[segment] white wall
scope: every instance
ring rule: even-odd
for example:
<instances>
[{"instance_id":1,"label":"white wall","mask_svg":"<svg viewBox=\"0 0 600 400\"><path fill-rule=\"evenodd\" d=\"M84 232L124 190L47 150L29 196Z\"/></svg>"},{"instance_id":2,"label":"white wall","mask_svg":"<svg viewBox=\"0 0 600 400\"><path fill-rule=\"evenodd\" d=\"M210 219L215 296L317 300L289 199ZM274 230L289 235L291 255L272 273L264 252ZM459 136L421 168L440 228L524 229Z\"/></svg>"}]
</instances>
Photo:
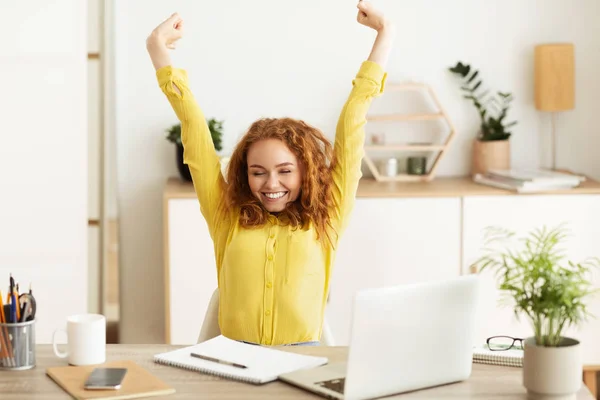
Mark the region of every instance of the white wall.
<instances>
[{"instance_id":1,"label":"white wall","mask_svg":"<svg viewBox=\"0 0 600 400\"><path fill-rule=\"evenodd\" d=\"M0 288L6 296L9 272L20 282L21 291L27 290L31 282L37 301L37 342L50 342L53 330L64 326L68 315L87 311L87 148L86 3L78 0L58 0L50 2L38 0L26 2L3 2L0 6L0 15L6 16L0 26L1 47L0 62L3 82L0 98L2 141L0 149Z\"/></svg>"},{"instance_id":2,"label":"white wall","mask_svg":"<svg viewBox=\"0 0 600 400\"><path fill-rule=\"evenodd\" d=\"M126 342L158 342L163 340L162 188L167 177L177 175L174 148L164 140L164 131L177 120L157 85L153 69L145 50L145 39L154 26L175 11L179 11L186 21L186 35L173 55L175 64L188 70L193 91L207 116L225 119L225 153L229 152L238 138L253 120L265 116L290 116L303 119L321 128L332 139L338 113L348 93L352 79L360 64L368 55L374 34L356 23L356 2L345 0L309 3L269 0L253 1L175 1L167 2L130 0L116 3L116 120L121 224L122 312L122 339ZM459 83L446 69L460 60L471 63L480 69L486 85L498 90L511 91L516 97L510 116L518 120L511 143L514 165L533 166L549 161L539 156L545 144L541 139L549 131L548 117L536 111L533 104L533 46L541 42L570 41L576 44L577 70L577 109L559 116L558 130L561 135L558 165L600 177L600 166L594 149L600 148L594 108L600 99L600 81L595 76L600 66L599 38L600 4L597 0L526 2L519 0L455 0L451 2L438 0L374 0L398 24L398 40L387 69L390 82L412 78L431 84L458 129L457 138L440 166L439 175L463 175L469 171L470 147L479 123L473 106L460 98ZM391 95L377 100L372 107L383 107ZM190 265L190 268L214 268L210 265Z\"/></svg>"}]
</instances>

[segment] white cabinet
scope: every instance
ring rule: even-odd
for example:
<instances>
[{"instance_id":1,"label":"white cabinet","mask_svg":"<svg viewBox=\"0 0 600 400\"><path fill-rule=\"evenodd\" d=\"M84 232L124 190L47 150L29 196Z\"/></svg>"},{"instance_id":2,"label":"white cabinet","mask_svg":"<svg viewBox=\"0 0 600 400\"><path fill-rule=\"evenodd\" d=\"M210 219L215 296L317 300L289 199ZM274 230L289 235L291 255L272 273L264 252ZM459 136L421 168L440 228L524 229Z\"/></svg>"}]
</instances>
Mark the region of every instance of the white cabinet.
<instances>
[{"instance_id":1,"label":"white cabinet","mask_svg":"<svg viewBox=\"0 0 600 400\"><path fill-rule=\"evenodd\" d=\"M461 228L461 210L460 198L358 198L349 225L341 240L332 276L330 297L326 314L336 345L345 345L349 344L351 313L354 294L359 289L394 285L454 277L460 275Z\"/></svg>"},{"instance_id":2,"label":"white cabinet","mask_svg":"<svg viewBox=\"0 0 600 400\"><path fill-rule=\"evenodd\" d=\"M332 273L330 298L326 310L326 317L337 345L348 345L350 336L350 326L353 298L357 290L454 277L471 272L469 267L482 255L484 229L489 226L499 226L522 234L544 225L552 227L565 222L573 233L566 245L566 255L577 262L589 256L600 256L600 187L594 193L580 194L575 192L563 194L518 195L469 183L439 179L422 190L416 184L390 194L386 185L374 187L371 195L358 197L348 226L341 239ZM165 197L165 233L166 321L167 343L188 344L196 342L210 297L217 286L213 246L192 186L170 181ZM517 323L511 307L501 306L496 282L490 272L484 274L484 288L480 306L480 327L476 337L477 344L494 335L530 336L533 332L527 320ZM586 364L600 364L600 343L596 345L600 329L600 294L589 301L589 311L596 316L579 329L571 329L568 334L582 340ZM594 284L600 289L600 273L594 277Z\"/></svg>"},{"instance_id":3,"label":"white cabinet","mask_svg":"<svg viewBox=\"0 0 600 400\"><path fill-rule=\"evenodd\" d=\"M217 287L216 268L213 246L206 223L200 211L198 201L194 199L181 199L166 200L168 216L165 235L166 245L165 253L166 317L166 342L172 344L189 344L196 343L210 297Z\"/></svg>"},{"instance_id":4,"label":"white cabinet","mask_svg":"<svg viewBox=\"0 0 600 400\"><path fill-rule=\"evenodd\" d=\"M563 223L569 228L570 235L564 246L566 256L573 261L580 261L591 256L600 256L600 195L573 195L492 196L472 197L464 197L463 222L463 272L468 274L470 265L483 254L482 249L484 242L484 229L492 225L512 230L521 236L536 228L546 227L551 228ZM477 339L480 343L490 336L497 335L507 335L519 337L530 337L533 331L527 319L521 318L521 322L517 322L510 301L506 307L500 303L501 296L495 279L491 271L485 271L483 275L485 284L484 296L480 305L482 311ZM578 329L571 329L568 333L582 340L584 348L584 363L590 364L600 362L600 345L597 340L600 333L600 296L589 299L589 311L597 316ZM600 288L600 281L597 273L593 283Z\"/></svg>"}]
</instances>

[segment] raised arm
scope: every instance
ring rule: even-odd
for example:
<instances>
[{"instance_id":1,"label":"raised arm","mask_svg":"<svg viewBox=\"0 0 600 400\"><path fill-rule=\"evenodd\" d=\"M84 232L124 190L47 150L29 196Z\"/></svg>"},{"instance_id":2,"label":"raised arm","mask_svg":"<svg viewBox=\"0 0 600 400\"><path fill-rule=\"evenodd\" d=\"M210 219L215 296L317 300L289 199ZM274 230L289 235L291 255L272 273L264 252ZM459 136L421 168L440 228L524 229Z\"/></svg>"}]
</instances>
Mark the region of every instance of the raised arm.
<instances>
[{"instance_id":1,"label":"raised arm","mask_svg":"<svg viewBox=\"0 0 600 400\"><path fill-rule=\"evenodd\" d=\"M217 215L219 206L223 199L225 181L221 173L220 161L215 150L211 135L203 113L190 90L186 71L172 67L169 51L175 48L176 42L183 36L183 21L178 14L174 14L154 29L146 41L146 46L155 69L158 82L161 89L166 96L181 123L181 138L184 149L184 163L189 166L195 189L200 205L201 211L207 223L211 235L215 240L215 233L223 227L227 220Z\"/></svg>"},{"instance_id":2,"label":"raised arm","mask_svg":"<svg viewBox=\"0 0 600 400\"><path fill-rule=\"evenodd\" d=\"M370 54L367 60L363 62L355 78L352 82L352 90L343 108L337 124L334 148L334 152L336 160L333 171L333 192L336 206L332 221L339 235L345 229L349 215L354 205L354 201L359 181L361 177L361 164L364 153L363 149L365 137L364 127L366 123L366 116L373 98L383 93L385 81L387 75L384 71L393 43L395 35L395 29L392 23L384 17L383 13L375 9L368 1L360 1L357 6L359 10L357 18L358 22L375 30L377 34Z\"/></svg>"},{"instance_id":3,"label":"raised arm","mask_svg":"<svg viewBox=\"0 0 600 400\"><path fill-rule=\"evenodd\" d=\"M367 1L359 1L357 8L359 9L357 17L358 22L375 30L377 34L370 54L368 60L380 65L382 69L385 69L392 48L396 33L394 24L385 17L382 12L376 9Z\"/></svg>"},{"instance_id":4,"label":"raised arm","mask_svg":"<svg viewBox=\"0 0 600 400\"><path fill-rule=\"evenodd\" d=\"M157 71L166 66L172 66L169 50L175 49L177 41L183 37L183 20L176 12L154 29L148 37L146 41L146 46L155 69Z\"/></svg>"}]
</instances>

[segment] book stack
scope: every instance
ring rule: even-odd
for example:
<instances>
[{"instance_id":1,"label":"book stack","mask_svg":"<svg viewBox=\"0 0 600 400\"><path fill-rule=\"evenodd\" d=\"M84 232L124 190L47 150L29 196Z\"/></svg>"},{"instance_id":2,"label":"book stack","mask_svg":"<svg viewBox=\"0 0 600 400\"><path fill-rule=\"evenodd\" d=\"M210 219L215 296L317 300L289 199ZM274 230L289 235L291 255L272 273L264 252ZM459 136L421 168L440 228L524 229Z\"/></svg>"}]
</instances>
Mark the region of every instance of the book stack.
<instances>
[{"instance_id":1,"label":"book stack","mask_svg":"<svg viewBox=\"0 0 600 400\"><path fill-rule=\"evenodd\" d=\"M473 178L474 182L481 184L514 191L521 193L527 193L546 192L556 190L566 190L574 188L578 186L585 180L585 176L576 175L568 173L542 169L511 169L501 170L493 169L483 174L476 174Z\"/></svg>"},{"instance_id":2,"label":"book stack","mask_svg":"<svg viewBox=\"0 0 600 400\"><path fill-rule=\"evenodd\" d=\"M485 346L475 347L473 350L473 362L478 363L497 365L517 367L523 367L523 355L524 353L522 349L512 349L500 351L493 351Z\"/></svg>"}]
</instances>

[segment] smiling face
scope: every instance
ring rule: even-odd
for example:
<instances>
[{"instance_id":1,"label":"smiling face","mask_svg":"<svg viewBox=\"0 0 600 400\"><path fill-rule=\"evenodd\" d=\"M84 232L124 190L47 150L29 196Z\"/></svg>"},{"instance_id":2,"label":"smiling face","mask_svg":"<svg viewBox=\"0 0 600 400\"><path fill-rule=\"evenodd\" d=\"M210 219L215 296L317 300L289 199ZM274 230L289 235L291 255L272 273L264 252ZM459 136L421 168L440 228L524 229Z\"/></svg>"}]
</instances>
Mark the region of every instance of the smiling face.
<instances>
[{"instance_id":1,"label":"smiling face","mask_svg":"<svg viewBox=\"0 0 600 400\"><path fill-rule=\"evenodd\" d=\"M302 180L302 170L296 157L282 141L275 139L265 139L252 144L248 151L247 157L248 173L248 182L252 193L263 205L270 212L278 212L283 211L287 203L293 202L299 197Z\"/></svg>"}]
</instances>

